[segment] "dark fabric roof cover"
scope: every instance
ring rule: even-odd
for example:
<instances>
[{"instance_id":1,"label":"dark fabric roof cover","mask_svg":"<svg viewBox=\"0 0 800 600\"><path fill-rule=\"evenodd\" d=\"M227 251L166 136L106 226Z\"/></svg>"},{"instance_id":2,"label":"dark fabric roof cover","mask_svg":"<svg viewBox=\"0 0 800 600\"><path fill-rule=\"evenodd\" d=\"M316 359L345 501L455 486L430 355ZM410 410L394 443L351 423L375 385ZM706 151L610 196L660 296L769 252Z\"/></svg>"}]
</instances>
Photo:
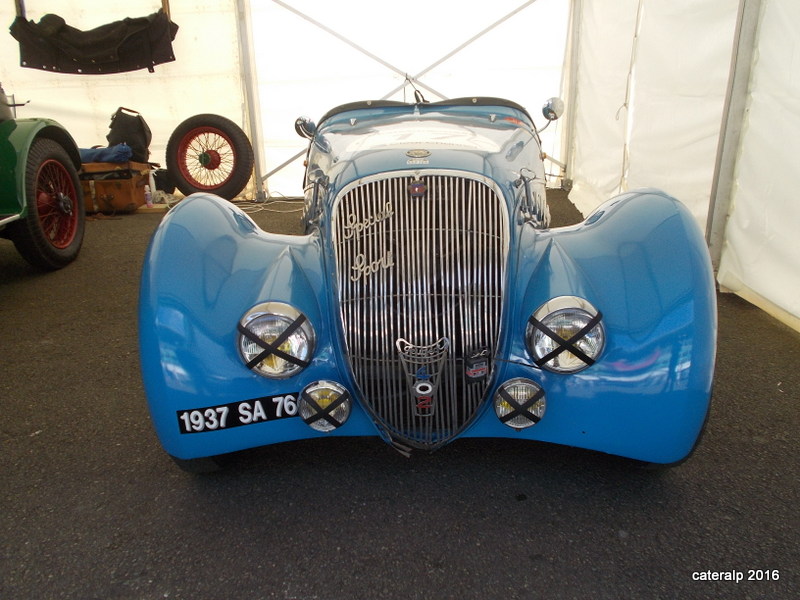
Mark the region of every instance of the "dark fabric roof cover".
<instances>
[{"instance_id":1,"label":"dark fabric roof cover","mask_svg":"<svg viewBox=\"0 0 800 600\"><path fill-rule=\"evenodd\" d=\"M146 17L128 18L86 31L82 31L67 25L63 18L52 14L43 15L38 24L18 16L10 27L11 35L19 41L21 66L54 72L81 74L100 74L132 71L146 68L152 73L155 65L175 60L171 43L177 32L179 26L171 22L162 9Z\"/></svg>"}]
</instances>

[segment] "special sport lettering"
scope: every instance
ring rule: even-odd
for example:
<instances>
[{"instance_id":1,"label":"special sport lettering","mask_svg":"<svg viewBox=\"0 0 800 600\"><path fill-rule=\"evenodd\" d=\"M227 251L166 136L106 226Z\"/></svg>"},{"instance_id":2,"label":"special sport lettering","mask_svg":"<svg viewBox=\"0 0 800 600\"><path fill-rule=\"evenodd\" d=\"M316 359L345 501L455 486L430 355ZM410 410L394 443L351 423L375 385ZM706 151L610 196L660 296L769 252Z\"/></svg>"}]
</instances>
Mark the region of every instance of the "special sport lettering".
<instances>
[{"instance_id":1,"label":"special sport lettering","mask_svg":"<svg viewBox=\"0 0 800 600\"><path fill-rule=\"evenodd\" d=\"M367 229L377 224L390 218L394 215L393 207L391 202L386 202L381 210L372 215L368 215L361 220L353 213L348 214L345 220L343 237L347 240L359 235Z\"/></svg>"},{"instance_id":2,"label":"special sport lettering","mask_svg":"<svg viewBox=\"0 0 800 600\"><path fill-rule=\"evenodd\" d=\"M355 257L354 262L351 268L352 272L350 279L351 281L356 282L360 279L364 279L380 270L384 270L394 266L393 254L390 249L381 257L371 261L363 254L359 254Z\"/></svg>"}]
</instances>

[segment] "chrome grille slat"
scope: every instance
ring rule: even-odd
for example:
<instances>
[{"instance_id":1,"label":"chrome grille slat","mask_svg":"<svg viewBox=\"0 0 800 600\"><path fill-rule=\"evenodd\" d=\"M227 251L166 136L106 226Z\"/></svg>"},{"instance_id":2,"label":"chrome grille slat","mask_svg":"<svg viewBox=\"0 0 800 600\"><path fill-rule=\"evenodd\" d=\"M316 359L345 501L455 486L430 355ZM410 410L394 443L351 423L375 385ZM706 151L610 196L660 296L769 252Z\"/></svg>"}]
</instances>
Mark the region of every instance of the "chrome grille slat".
<instances>
[{"instance_id":1,"label":"chrome grille slat","mask_svg":"<svg viewBox=\"0 0 800 600\"><path fill-rule=\"evenodd\" d=\"M490 181L446 173L425 173L421 178L428 190L424 198L411 198L407 188L416 176L408 173L362 181L345 190L334 203L332 222L341 318L350 364L364 400L381 426L394 438L414 447L431 449L446 442L463 429L483 402L487 381L472 382L465 376L467 354L484 349L493 356L498 340L508 233L508 219L503 199ZM395 343L401 336L422 347L446 336L451 344L440 375L432 414L420 414Z\"/></svg>"}]
</instances>

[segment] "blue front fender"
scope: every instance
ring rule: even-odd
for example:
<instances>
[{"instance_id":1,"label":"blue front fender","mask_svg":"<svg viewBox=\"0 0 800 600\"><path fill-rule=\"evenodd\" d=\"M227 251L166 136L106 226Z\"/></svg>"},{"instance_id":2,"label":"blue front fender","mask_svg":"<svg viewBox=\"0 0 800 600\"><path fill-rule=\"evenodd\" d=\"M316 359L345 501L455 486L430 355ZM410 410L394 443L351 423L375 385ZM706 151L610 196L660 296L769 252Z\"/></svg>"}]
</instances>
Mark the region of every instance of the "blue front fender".
<instances>
[{"instance_id":1,"label":"blue front fender","mask_svg":"<svg viewBox=\"0 0 800 600\"><path fill-rule=\"evenodd\" d=\"M219 454L266 444L320 435L295 416L233 428L181 433L179 413L249 401L251 408L255 401L270 402L285 395L296 397L307 384L321 379L336 380L352 390L353 386L333 347L333 332L324 299L323 261L319 236L280 236L262 232L244 212L217 196L197 194L185 200L165 217L152 239L145 258L140 293L139 320L141 367L150 410L157 434L167 452L182 459ZM237 349L237 323L248 309L266 300L289 303L306 315L317 333L317 348L311 365L296 376L283 380L269 380L250 371L239 357ZM355 435L376 434L371 422L357 405L350 418L335 435Z\"/></svg>"},{"instance_id":2,"label":"blue front fender","mask_svg":"<svg viewBox=\"0 0 800 600\"><path fill-rule=\"evenodd\" d=\"M541 231L528 228L521 233L516 280L511 282L505 345L507 361L498 363L497 383L516 377L527 377L541 384L546 393L547 413L538 425L518 432L499 424L490 406L467 435L517 437L556 442L659 463L673 463L689 455L705 422L710 400L716 348L716 299L711 265L704 239L691 214L677 201L655 190L623 194L604 204L585 221L574 227ZM534 367L523 337L528 318L542 303L560 295L582 296L602 312L608 343L597 363L577 374L557 374Z\"/></svg>"},{"instance_id":3,"label":"blue front fender","mask_svg":"<svg viewBox=\"0 0 800 600\"><path fill-rule=\"evenodd\" d=\"M711 268L704 240L691 215L680 203L658 192L626 194L609 201L579 226L542 231L523 225L510 258L503 331L489 394L512 377L534 379L546 391L547 413L536 426L518 432L500 424L489 401L464 436L517 437L582 447L658 463L678 462L692 450L708 411L716 347L716 302ZM334 304L329 303L324 252L319 235L287 236L264 233L245 214L226 201L209 195L194 195L167 215L152 239L143 270L140 304L140 339L143 376L153 423L166 451L180 458L192 458L318 435L297 417L269 420L234 428L190 433L180 430L179 415L217 407L297 395L307 384L320 379L336 380L357 395L338 337ZM602 312L608 343L596 363L578 374L562 375L536 368L523 339L528 317L547 300L564 295L582 296ZM317 333L317 347L311 366L287 380L268 380L249 371L238 356L236 324L248 309L264 301L287 302L305 314ZM356 401L350 419L333 435L379 435L378 429Z\"/></svg>"}]
</instances>

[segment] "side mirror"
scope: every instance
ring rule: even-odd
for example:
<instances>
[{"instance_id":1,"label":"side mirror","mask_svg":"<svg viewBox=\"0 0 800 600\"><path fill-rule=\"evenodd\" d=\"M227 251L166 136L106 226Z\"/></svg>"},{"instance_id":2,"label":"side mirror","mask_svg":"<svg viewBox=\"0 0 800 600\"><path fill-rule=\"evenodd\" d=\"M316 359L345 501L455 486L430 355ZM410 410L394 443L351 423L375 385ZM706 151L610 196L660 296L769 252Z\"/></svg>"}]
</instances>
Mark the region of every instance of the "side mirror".
<instances>
[{"instance_id":1,"label":"side mirror","mask_svg":"<svg viewBox=\"0 0 800 600\"><path fill-rule=\"evenodd\" d=\"M295 131L302 137L310 140L314 138L317 130L316 124L312 120L307 117L299 117L295 122Z\"/></svg>"},{"instance_id":2,"label":"side mirror","mask_svg":"<svg viewBox=\"0 0 800 600\"><path fill-rule=\"evenodd\" d=\"M542 115L549 121L554 121L561 117L564 111L564 104L563 100L557 97L549 98L542 108Z\"/></svg>"}]
</instances>

